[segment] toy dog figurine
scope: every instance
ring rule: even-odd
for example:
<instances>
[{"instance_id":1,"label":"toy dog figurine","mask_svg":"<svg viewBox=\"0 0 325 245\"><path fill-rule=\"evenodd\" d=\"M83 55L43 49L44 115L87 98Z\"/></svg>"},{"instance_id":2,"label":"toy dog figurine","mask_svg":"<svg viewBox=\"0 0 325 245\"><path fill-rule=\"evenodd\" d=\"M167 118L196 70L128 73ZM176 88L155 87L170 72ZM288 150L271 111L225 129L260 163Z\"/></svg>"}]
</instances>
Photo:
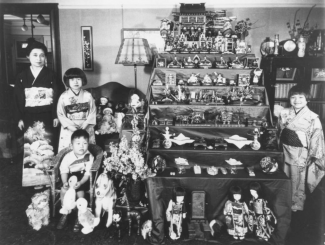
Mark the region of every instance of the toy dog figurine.
<instances>
[{"instance_id":1,"label":"toy dog figurine","mask_svg":"<svg viewBox=\"0 0 325 245\"><path fill-rule=\"evenodd\" d=\"M106 227L108 227L112 224L113 216L113 208L115 205L117 197L116 194L114 187L113 180L109 179L106 173L102 173L98 178L96 182L95 189L96 200L95 202L96 206L95 213L97 218L99 218L103 209L105 211L108 213L108 217L106 225Z\"/></svg>"},{"instance_id":2,"label":"toy dog figurine","mask_svg":"<svg viewBox=\"0 0 325 245\"><path fill-rule=\"evenodd\" d=\"M83 229L81 230L83 234L87 234L93 231L94 227L96 227L99 223L100 219L95 217L91 212L92 211L88 208L87 207L88 203L86 199L82 198L79 198L76 203L77 204L78 212L78 218L80 223L83 227Z\"/></svg>"},{"instance_id":3,"label":"toy dog figurine","mask_svg":"<svg viewBox=\"0 0 325 245\"><path fill-rule=\"evenodd\" d=\"M74 188L77 182L77 177L75 176L71 176L69 179L68 184L69 182L69 188L64 196L63 201L62 208L60 209L60 213L63 214L68 214L72 212L70 211L76 207L76 201L75 203L76 197L76 192Z\"/></svg>"},{"instance_id":4,"label":"toy dog figurine","mask_svg":"<svg viewBox=\"0 0 325 245\"><path fill-rule=\"evenodd\" d=\"M150 220L148 220L144 222L142 226L141 233L143 237L143 239L146 239L148 234L149 238L151 236L152 228L152 221Z\"/></svg>"},{"instance_id":5,"label":"toy dog figurine","mask_svg":"<svg viewBox=\"0 0 325 245\"><path fill-rule=\"evenodd\" d=\"M39 230L42 226L43 225L45 226L49 224L49 195L46 190L45 192L35 194L32 198L31 197L32 202L28 207L26 211L26 214L29 220L29 224L33 227L34 230Z\"/></svg>"}]
</instances>

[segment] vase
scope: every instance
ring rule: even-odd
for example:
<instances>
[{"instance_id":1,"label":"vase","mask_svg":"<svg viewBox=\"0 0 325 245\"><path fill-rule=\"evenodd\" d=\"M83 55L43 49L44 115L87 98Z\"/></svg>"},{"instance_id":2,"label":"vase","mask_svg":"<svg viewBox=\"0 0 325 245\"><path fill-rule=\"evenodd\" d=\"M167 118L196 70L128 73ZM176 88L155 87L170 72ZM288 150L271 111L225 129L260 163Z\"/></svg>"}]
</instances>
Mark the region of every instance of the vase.
<instances>
[{"instance_id":1,"label":"vase","mask_svg":"<svg viewBox=\"0 0 325 245\"><path fill-rule=\"evenodd\" d=\"M141 199L142 196L141 191L141 180L138 179L136 180L131 179L128 183L127 186L126 194L128 203L128 207L129 206L133 207L139 205L139 203Z\"/></svg>"}]
</instances>

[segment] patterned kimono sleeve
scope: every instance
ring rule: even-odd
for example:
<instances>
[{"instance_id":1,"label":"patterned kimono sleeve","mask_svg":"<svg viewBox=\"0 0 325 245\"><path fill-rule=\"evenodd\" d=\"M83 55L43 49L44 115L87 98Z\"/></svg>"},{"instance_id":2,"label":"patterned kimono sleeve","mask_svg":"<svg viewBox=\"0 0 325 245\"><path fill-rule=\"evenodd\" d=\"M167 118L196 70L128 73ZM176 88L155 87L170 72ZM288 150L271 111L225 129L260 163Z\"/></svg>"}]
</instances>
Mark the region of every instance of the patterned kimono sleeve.
<instances>
[{"instance_id":1,"label":"patterned kimono sleeve","mask_svg":"<svg viewBox=\"0 0 325 245\"><path fill-rule=\"evenodd\" d=\"M320 122L319 118L315 118L312 122L310 129L311 135L309 142L309 149L308 156L309 160L311 160L315 162L315 163L318 167L319 168L324 171L325 169L325 150L324 135L321 122Z\"/></svg>"},{"instance_id":2,"label":"patterned kimono sleeve","mask_svg":"<svg viewBox=\"0 0 325 245\"><path fill-rule=\"evenodd\" d=\"M58 102L57 105L57 115L60 122L63 128L67 128L69 126L75 126L75 123L70 120L66 115L65 105L64 100L65 93L63 93L60 97Z\"/></svg>"},{"instance_id":3,"label":"patterned kimono sleeve","mask_svg":"<svg viewBox=\"0 0 325 245\"><path fill-rule=\"evenodd\" d=\"M232 213L232 202L229 200L228 200L225 205L224 211L224 215L228 215Z\"/></svg>"},{"instance_id":4,"label":"patterned kimono sleeve","mask_svg":"<svg viewBox=\"0 0 325 245\"><path fill-rule=\"evenodd\" d=\"M87 121L86 119L87 124L92 125L96 125L96 107L95 102L91 94L89 92L89 102L88 100L89 106L89 113L87 117Z\"/></svg>"}]
</instances>

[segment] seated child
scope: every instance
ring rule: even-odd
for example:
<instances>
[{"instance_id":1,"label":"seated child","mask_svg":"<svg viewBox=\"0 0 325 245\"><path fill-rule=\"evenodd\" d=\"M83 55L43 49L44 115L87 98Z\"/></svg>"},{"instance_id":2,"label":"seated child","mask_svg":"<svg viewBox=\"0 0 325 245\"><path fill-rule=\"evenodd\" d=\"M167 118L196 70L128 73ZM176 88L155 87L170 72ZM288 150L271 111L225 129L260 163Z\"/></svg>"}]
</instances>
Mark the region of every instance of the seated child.
<instances>
[{"instance_id":1,"label":"seated child","mask_svg":"<svg viewBox=\"0 0 325 245\"><path fill-rule=\"evenodd\" d=\"M63 204L64 197L69 188L68 180L73 175L77 177L78 181L73 188L75 189L77 197L78 198L84 197L85 193L85 190L89 189L88 181L89 181L90 172L94 159L93 155L88 151L89 139L89 135L87 131L82 129L79 129L72 133L71 139L71 143L72 151L66 154L63 159L60 165L60 173L63 185L61 189L60 197L62 206ZM67 214L63 214L57 226L57 229L63 229L67 221ZM74 231L77 232L80 230L80 225L77 217L74 227Z\"/></svg>"}]
</instances>

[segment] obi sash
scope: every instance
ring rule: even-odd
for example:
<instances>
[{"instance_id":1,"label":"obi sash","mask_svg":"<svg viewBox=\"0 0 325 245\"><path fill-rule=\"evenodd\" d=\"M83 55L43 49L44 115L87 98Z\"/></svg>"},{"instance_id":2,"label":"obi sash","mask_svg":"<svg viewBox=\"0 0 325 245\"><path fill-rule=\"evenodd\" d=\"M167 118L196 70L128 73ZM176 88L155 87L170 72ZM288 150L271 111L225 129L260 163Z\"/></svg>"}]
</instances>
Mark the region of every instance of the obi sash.
<instances>
[{"instance_id":1,"label":"obi sash","mask_svg":"<svg viewBox=\"0 0 325 245\"><path fill-rule=\"evenodd\" d=\"M83 103L78 103L70 105L65 106L66 113L68 118L71 120L86 120L90 107L89 103L87 102Z\"/></svg>"},{"instance_id":2,"label":"obi sash","mask_svg":"<svg viewBox=\"0 0 325 245\"><path fill-rule=\"evenodd\" d=\"M52 88L36 87L32 87L30 88L25 88L25 107L33 107L51 105L53 102L53 90Z\"/></svg>"}]
</instances>

